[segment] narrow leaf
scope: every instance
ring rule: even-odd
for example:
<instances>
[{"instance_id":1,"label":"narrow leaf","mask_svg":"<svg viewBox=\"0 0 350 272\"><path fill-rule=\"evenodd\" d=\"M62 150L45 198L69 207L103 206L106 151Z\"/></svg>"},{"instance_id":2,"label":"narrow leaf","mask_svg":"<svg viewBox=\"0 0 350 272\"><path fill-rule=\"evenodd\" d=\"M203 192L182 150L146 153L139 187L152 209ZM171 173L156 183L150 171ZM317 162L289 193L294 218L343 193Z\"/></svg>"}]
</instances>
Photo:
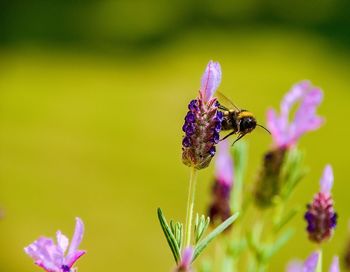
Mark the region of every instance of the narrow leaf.
<instances>
[{"instance_id":1,"label":"narrow leaf","mask_svg":"<svg viewBox=\"0 0 350 272\"><path fill-rule=\"evenodd\" d=\"M208 245L211 241L221 233L235 221L239 215L239 214L237 211L235 214L230 217L217 227L209 234L202 240L197 244L194 251L194 255L192 259L192 263L195 260Z\"/></svg>"},{"instance_id":2,"label":"narrow leaf","mask_svg":"<svg viewBox=\"0 0 350 272\"><path fill-rule=\"evenodd\" d=\"M179 247L175 237L170 228L160 208L158 208L157 211L159 221L165 236L167 240L169 246L173 254L174 258L177 264L180 261L181 257L181 255Z\"/></svg>"}]
</instances>

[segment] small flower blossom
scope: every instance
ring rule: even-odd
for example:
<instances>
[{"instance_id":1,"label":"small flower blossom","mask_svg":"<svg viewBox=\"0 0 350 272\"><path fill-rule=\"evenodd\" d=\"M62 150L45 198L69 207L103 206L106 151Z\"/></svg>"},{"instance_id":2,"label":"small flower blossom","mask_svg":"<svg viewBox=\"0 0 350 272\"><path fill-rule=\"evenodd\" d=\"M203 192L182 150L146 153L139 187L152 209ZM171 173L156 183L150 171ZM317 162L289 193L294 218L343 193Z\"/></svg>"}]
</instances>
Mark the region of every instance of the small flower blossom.
<instances>
[{"instance_id":1,"label":"small flower blossom","mask_svg":"<svg viewBox=\"0 0 350 272\"><path fill-rule=\"evenodd\" d=\"M188 111L185 117L185 122L182 129L185 134L182 141L183 151L182 158L185 165L199 169L206 168L209 164L216 151L215 145L219 142L219 133L221 129L221 124L223 117L222 112L218 111L219 102L213 96L221 81L221 69L219 63L215 63L210 61L207 66L204 74L202 80L198 98L190 102L188 106Z\"/></svg>"},{"instance_id":2,"label":"small flower blossom","mask_svg":"<svg viewBox=\"0 0 350 272\"><path fill-rule=\"evenodd\" d=\"M42 237L37 240L24 249L27 254L35 260L35 264L41 267L48 272L75 272L76 268L72 268L74 264L80 257L87 252L83 250L78 250L78 247L83 237L84 230L84 226L82 221L80 218L76 218L76 223L74 235L70 245L68 250L69 242L67 237L57 230L57 246L51 238ZM68 248L66 256L65 254Z\"/></svg>"},{"instance_id":3,"label":"small flower blossom","mask_svg":"<svg viewBox=\"0 0 350 272\"><path fill-rule=\"evenodd\" d=\"M218 154L215 163L215 180L212 191L213 200L209 208L209 216L211 219L211 223L215 223L218 218L222 222L229 218L232 214L230 206L230 197L233 184L233 161L229 151L230 146L227 140L220 142Z\"/></svg>"},{"instance_id":4,"label":"small flower blossom","mask_svg":"<svg viewBox=\"0 0 350 272\"><path fill-rule=\"evenodd\" d=\"M259 176L255 190L255 199L258 206L264 208L272 205L275 196L278 196L283 185L283 181L281 178L281 172L285 159L286 155L290 148L294 147L301 136L305 133L309 131L315 130L320 127L323 122L322 118L316 115L316 111L323 98L323 94L321 90L312 86L309 81L304 81L295 85L284 97L280 105L281 111L279 116L273 109L269 109L267 113L267 121L268 127L271 132L274 143L274 147L265 154L262 170ZM294 118L290 117L293 106L299 103L299 106L296 110Z\"/></svg>"},{"instance_id":5,"label":"small flower blossom","mask_svg":"<svg viewBox=\"0 0 350 272\"><path fill-rule=\"evenodd\" d=\"M320 253L318 252L314 252L309 256L305 262L295 261L290 262L287 267L287 272L316 272L316 271L320 257ZM333 259L332 263L328 271L331 272L338 272L340 271L338 258L336 255Z\"/></svg>"},{"instance_id":6,"label":"small flower blossom","mask_svg":"<svg viewBox=\"0 0 350 272\"><path fill-rule=\"evenodd\" d=\"M267 114L267 122L276 146L281 147L289 147L295 145L300 137L306 132L315 130L319 128L323 122L322 118L316 115L316 111L323 98L323 93L319 88L312 86L309 81L302 81L294 86L285 96L281 103L281 113L279 117L273 109L269 110ZM296 111L294 118L291 122L289 116L293 106L299 102L300 104L299 108Z\"/></svg>"},{"instance_id":7,"label":"small flower blossom","mask_svg":"<svg viewBox=\"0 0 350 272\"><path fill-rule=\"evenodd\" d=\"M329 239L332 235L337 223L337 215L334 210L333 205L333 200L330 192L333 182L333 172L331 166L327 165L324 170L323 175L320 182L320 192L315 195L312 203L307 205L307 211L304 217L307 222L307 230L309 234L309 239L315 242L320 243L325 240Z\"/></svg>"},{"instance_id":8,"label":"small flower blossom","mask_svg":"<svg viewBox=\"0 0 350 272\"><path fill-rule=\"evenodd\" d=\"M192 272L191 265L194 251L192 247L188 247L184 249L182 253L181 261L175 270L175 272Z\"/></svg>"}]
</instances>

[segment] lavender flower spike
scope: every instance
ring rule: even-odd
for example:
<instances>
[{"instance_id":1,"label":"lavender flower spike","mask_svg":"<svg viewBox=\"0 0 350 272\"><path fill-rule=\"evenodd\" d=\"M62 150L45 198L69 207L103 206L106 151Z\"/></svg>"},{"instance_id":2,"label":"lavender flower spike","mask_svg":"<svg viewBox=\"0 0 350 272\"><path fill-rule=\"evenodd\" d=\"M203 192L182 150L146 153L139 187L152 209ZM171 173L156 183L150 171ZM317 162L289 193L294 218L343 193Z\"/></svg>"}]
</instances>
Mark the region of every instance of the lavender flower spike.
<instances>
[{"instance_id":1,"label":"lavender flower spike","mask_svg":"<svg viewBox=\"0 0 350 272\"><path fill-rule=\"evenodd\" d=\"M75 230L69 249L68 248L69 243L68 238L59 231L57 231L57 246L51 238L42 237L37 240L24 249L27 254L35 260L35 264L41 267L48 272L75 272L76 268L72 268L74 264L80 257L87 252L83 250L78 250L78 247L81 242L83 236L84 230L84 226L82 221L80 218L76 218L76 223ZM65 255L67 249L69 250L66 256Z\"/></svg>"},{"instance_id":2,"label":"lavender flower spike","mask_svg":"<svg viewBox=\"0 0 350 272\"><path fill-rule=\"evenodd\" d=\"M225 140L219 143L219 149L217 157L215 163L215 179L212 190L212 202L209 208L209 217L212 218L210 222L214 224L219 219L220 223L224 221L232 215L230 204L231 192L233 184L233 160L229 152L230 146L227 140Z\"/></svg>"},{"instance_id":3,"label":"lavender flower spike","mask_svg":"<svg viewBox=\"0 0 350 272\"><path fill-rule=\"evenodd\" d=\"M309 234L309 240L319 243L330 238L332 235L337 223L337 213L335 213L333 205L333 200L330 192L333 182L333 172L331 166L327 165L325 168L320 184L321 189L320 192L315 195L312 203L307 205L307 211L304 217L307 222L307 230Z\"/></svg>"},{"instance_id":4,"label":"lavender flower spike","mask_svg":"<svg viewBox=\"0 0 350 272\"><path fill-rule=\"evenodd\" d=\"M216 98L213 98L213 95L221 81L221 69L219 64L210 61L207 66L202 81L201 87L198 98L189 102L188 111L185 117L185 122L182 129L185 134L182 141L183 151L182 155L183 163L188 166L200 169L207 167L209 164L216 151L215 145L219 142L219 133L221 129L221 124L223 117L222 112L218 111L219 104Z\"/></svg>"},{"instance_id":5,"label":"lavender flower spike","mask_svg":"<svg viewBox=\"0 0 350 272\"><path fill-rule=\"evenodd\" d=\"M295 145L300 137L306 132L315 130L319 128L323 122L322 118L316 115L316 110L323 98L323 93L319 88L312 86L309 81L302 81L294 86L285 96L281 104L281 113L279 117L273 109L268 110L267 119L268 127L271 132L276 146L281 147L289 147ZM300 105L296 112L293 120L289 123L290 118L289 116L293 106L298 103L300 101Z\"/></svg>"},{"instance_id":6,"label":"lavender flower spike","mask_svg":"<svg viewBox=\"0 0 350 272\"><path fill-rule=\"evenodd\" d=\"M183 250L180 264L177 267L174 272L190 272L192 271L191 266L193 255L194 251L192 247L188 247Z\"/></svg>"}]
</instances>

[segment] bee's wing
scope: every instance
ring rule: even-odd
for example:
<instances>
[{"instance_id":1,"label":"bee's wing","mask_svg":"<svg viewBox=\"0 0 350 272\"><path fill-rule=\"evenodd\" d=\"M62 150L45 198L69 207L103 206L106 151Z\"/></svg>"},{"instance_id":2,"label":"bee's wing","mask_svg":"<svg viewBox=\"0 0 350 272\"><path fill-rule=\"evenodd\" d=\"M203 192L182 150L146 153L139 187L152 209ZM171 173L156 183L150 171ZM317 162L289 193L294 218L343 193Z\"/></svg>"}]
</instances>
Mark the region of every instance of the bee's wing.
<instances>
[{"instance_id":1,"label":"bee's wing","mask_svg":"<svg viewBox=\"0 0 350 272\"><path fill-rule=\"evenodd\" d=\"M216 94L218 98L219 103L222 104L223 104L223 106L228 108L230 109L234 108L239 111L241 110L228 98L223 94L221 92L217 91Z\"/></svg>"}]
</instances>

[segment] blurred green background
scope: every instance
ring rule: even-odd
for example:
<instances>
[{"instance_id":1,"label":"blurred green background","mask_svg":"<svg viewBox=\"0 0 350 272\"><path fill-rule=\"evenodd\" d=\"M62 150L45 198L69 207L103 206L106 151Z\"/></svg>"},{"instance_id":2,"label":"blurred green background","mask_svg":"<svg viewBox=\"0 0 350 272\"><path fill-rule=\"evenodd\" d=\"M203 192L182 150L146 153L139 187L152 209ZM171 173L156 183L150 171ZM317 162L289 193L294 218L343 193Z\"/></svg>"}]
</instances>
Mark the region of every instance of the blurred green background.
<instances>
[{"instance_id":1,"label":"blurred green background","mask_svg":"<svg viewBox=\"0 0 350 272\"><path fill-rule=\"evenodd\" d=\"M86 224L86 233L81 247L89 252L78 263L79 271L168 271L174 264L157 221L155 208L162 207L167 217L184 221L189 169L181 163L181 128L188 101L197 95L201 75L209 59L220 61L223 71L223 79L220 90L242 107L250 109L264 125L266 109L270 106L278 107L281 97L298 80L309 79L325 91L325 99L319 111L328 120L320 130L304 136L299 146L305 151L310 173L298 188L292 200L293 205L308 203L318 188L318 182L325 164L332 163L335 174L334 196L340 220L333 240L324 245L326 267L334 254L340 254L345 246L349 216L348 151L350 133L348 125L349 114L350 18L348 14L350 2L345 0L297 1L258 0L238 1L166 1L162 0L140 1L57 0L53 1L3 1L0 5L0 206L3 217L0 221L0 272L40 271L24 253L22 249L40 235L53 236L58 228L71 237L74 227L74 216L80 216ZM305 258L315 247L306 238L302 212L291 223L297 230L294 238L273 260L270 271L282 271L290 258ZM254 182L263 154L272 142L265 132L258 129L248 137L250 164L247 181L248 188ZM196 203L196 211L205 212L208 201L213 168L200 171Z\"/></svg>"}]
</instances>

